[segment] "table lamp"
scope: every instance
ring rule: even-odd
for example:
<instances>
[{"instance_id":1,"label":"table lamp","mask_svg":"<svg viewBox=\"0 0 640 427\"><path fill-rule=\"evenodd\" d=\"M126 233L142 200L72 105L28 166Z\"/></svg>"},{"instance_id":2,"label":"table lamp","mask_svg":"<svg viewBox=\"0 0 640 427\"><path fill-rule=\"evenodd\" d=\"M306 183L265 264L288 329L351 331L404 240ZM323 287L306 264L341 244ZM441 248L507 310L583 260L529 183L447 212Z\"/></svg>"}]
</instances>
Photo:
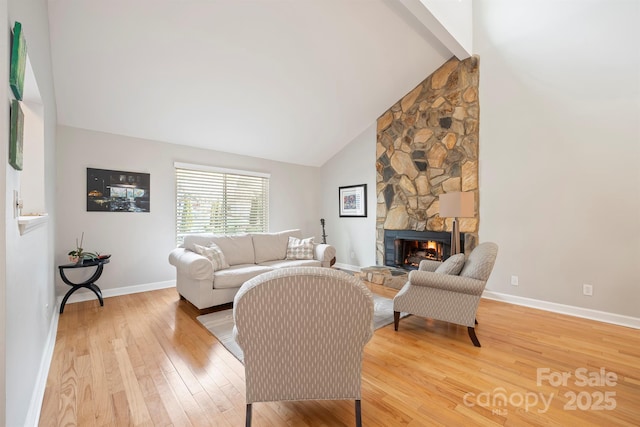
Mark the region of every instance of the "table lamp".
<instances>
[{"instance_id":1,"label":"table lamp","mask_svg":"<svg viewBox=\"0 0 640 427\"><path fill-rule=\"evenodd\" d=\"M451 235L451 256L461 252L459 226L457 219L464 217L474 217L474 193L470 192L452 192L450 193L444 193L439 196L439 216L443 218L453 218L453 225Z\"/></svg>"}]
</instances>

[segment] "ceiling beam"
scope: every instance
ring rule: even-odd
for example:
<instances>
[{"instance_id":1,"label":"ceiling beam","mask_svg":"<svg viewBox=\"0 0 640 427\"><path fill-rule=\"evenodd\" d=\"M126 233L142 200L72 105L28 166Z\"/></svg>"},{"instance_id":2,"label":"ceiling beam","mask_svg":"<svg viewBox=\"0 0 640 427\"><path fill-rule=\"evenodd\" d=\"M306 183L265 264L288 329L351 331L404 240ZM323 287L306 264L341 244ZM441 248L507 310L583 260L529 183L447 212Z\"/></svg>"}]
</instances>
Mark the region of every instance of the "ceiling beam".
<instances>
[{"instance_id":1,"label":"ceiling beam","mask_svg":"<svg viewBox=\"0 0 640 427\"><path fill-rule=\"evenodd\" d=\"M446 6L433 0L400 0L400 3L404 5L420 22L426 29L430 32L450 51L460 60L464 60L472 55L471 30L472 21L471 12L471 0L460 0L456 2L449 0L449 4ZM449 24L445 26L443 22Z\"/></svg>"}]
</instances>

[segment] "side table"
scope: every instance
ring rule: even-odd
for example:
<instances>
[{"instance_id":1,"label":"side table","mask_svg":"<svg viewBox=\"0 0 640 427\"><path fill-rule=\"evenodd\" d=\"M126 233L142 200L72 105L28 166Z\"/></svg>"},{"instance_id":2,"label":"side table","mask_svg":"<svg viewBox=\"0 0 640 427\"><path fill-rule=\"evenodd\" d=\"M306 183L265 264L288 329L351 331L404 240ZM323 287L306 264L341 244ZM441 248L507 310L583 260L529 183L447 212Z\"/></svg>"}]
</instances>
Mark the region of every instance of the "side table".
<instances>
[{"instance_id":1,"label":"side table","mask_svg":"<svg viewBox=\"0 0 640 427\"><path fill-rule=\"evenodd\" d=\"M64 283L72 287L66 294L63 299L60 308L60 314L62 314L66 303L69 297L78 289L85 288L94 292L98 298L101 306L104 306L103 298L100 288L95 283L100 277L103 271L103 268L105 264L109 263L109 258L102 259L86 260L81 263L71 263L58 266L61 277ZM66 277L65 272L66 269L86 268L87 267L97 267L92 276L88 279L81 283L73 283Z\"/></svg>"}]
</instances>

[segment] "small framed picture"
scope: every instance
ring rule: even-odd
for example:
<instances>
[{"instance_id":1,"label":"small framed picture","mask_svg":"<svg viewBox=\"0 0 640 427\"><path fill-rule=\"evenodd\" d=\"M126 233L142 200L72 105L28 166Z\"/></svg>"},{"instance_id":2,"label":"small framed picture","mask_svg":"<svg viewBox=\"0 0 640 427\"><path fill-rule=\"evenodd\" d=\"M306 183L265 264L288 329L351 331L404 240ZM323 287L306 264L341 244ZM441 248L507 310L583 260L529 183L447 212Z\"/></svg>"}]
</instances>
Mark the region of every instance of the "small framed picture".
<instances>
[{"instance_id":1,"label":"small framed picture","mask_svg":"<svg viewBox=\"0 0 640 427\"><path fill-rule=\"evenodd\" d=\"M339 187L339 217L367 217L367 193L366 191L367 185L365 184Z\"/></svg>"}]
</instances>

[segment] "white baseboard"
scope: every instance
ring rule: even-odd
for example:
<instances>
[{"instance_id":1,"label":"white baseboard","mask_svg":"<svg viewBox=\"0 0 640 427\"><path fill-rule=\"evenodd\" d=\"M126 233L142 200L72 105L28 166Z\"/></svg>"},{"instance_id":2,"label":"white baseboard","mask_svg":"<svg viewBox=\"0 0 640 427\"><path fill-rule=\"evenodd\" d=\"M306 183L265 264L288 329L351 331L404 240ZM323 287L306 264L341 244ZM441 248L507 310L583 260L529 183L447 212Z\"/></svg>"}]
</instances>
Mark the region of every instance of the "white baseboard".
<instances>
[{"instance_id":1,"label":"white baseboard","mask_svg":"<svg viewBox=\"0 0 640 427\"><path fill-rule=\"evenodd\" d=\"M636 329L640 329L640 318L623 315L596 310L556 303L533 299L490 291L485 290L482 297L485 298L543 310L583 318L629 327Z\"/></svg>"},{"instance_id":2,"label":"white baseboard","mask_svg":"<svg viewBox=\"0 0 640 427\"><path fill-rule=\"evenodd\" d=\"M352 271L355 272L359 272L361 271L361 267L353 265L346 264L340 263L335 263L332 267L342 270Z\"/></svg>"},{"instance_id":3,"label":"white baseboard","mask_svg":"<svg viewBox=\"0 0 640 427\"><path fill-rule=\"evenodd\" d=\"M53 314L39 369L27 414L25 422L25 426L31 426L38 427L40 416L49 371L53 356L56 340L59 315L59 302L54 306Z\"/></svg>"},{"instance_id":4,"label":"white baseboard","mask_svg":"<svg viewBox=\"0 0 640 427\"><path fill-rule=\"evenodd\" d=\"M169 281L157 282L139 285L108 289L101 289L103 298L125 295L162 289L175 287L175 280L171 280ZM75 303L84 301L93 300L97 298L95 294L89 290L81 289L71 295L66 304ZM61 302L63 295L58 298L58 307Z\"/></svg>"}]
</instances>

